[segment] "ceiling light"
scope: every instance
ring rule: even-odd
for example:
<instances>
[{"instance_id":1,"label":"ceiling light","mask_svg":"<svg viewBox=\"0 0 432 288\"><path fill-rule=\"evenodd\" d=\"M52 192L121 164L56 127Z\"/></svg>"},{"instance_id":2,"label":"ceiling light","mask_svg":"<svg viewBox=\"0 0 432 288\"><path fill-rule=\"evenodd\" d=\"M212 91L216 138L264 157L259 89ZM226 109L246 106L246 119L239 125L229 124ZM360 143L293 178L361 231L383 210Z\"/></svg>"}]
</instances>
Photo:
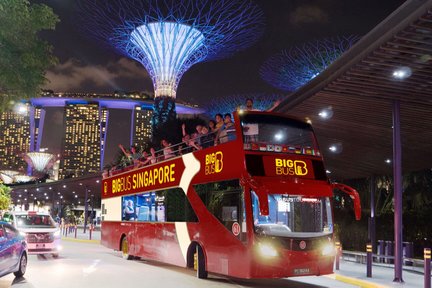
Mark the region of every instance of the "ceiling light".
<instances>
[{"instance_id":1,"label":"ceiling light","mask_svg":"<svg viewBox=\"0 0 432 288\"><path fill-rule=\"evenodd\" d=\"M412 70L408 67L404 66L406 67L401 67L393 71L393 72L392 76L396 79L402 80L411 76L412 72Z\"/></svg>"},{"instance_id":2,"label":"ceiling light","mask_svg":"<svg viewBox=\"0 0 432 288\"><path fill-rule=\"evenodd\" d=\"M320 117L321 118L326 120L332 118L333 114L333 111L331 106L328 107L320 111L318 114Z\"/></svg>"},{"instance_id":3,"label":"ceiling light","mask_svg":"<svg viewBox=\"0 0 432 288\"><path fill-rule=\"evenodd\" d=\"M386 158L385 163L390 164L391 163L391 159L387 159Z\"/></svg>"}]
</instances>

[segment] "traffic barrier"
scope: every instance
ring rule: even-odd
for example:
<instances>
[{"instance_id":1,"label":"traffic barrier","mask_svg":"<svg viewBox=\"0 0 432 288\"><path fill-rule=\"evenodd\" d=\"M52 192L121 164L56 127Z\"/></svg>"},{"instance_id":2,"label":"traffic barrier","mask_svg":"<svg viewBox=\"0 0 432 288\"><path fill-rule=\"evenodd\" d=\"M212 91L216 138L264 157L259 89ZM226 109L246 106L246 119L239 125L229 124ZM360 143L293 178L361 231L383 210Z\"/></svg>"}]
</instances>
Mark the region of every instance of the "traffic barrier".
<instances>
[{"instance_id":1,"label":"traffic barrier","mask_svg":"<svg viewBox=\"0 0 432 288\"><path fill-rule=\"evenodd\" d=\"M431 265L430 267L431 261L431 249L429 248L424 248L424 288L431 288Z\"/></svg>"}]
</instances>

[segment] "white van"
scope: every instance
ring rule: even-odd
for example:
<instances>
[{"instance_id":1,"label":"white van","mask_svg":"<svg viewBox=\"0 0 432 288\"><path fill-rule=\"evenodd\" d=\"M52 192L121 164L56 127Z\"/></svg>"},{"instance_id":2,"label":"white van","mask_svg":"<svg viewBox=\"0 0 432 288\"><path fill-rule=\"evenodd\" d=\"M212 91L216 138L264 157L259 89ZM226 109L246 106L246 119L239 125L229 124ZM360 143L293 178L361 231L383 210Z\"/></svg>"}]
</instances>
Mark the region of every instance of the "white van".
<instances>
[{"instance_id":1,"label":"white van","mask_svg":"<svg viewBox=\"0 0 432 288\"><path fill-rule=\"evenodd\" d=\"M6 212L3 216L3 220L12 224L25 238L28 245L28 250L29 254L52 254L53 258L57 258L61 249L61 233L59 228L49 213L32 211L15 211L13 212Z\"/></svg>"}]
</instances>

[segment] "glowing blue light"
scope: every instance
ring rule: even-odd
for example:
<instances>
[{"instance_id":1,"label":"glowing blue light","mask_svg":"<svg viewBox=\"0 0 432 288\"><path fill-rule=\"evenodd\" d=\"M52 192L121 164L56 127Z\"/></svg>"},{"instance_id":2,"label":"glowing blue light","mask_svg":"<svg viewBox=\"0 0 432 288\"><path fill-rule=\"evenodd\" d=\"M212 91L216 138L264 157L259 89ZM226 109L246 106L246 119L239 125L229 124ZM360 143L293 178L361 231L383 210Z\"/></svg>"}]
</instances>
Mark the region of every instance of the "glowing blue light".
<instances>
[{"instance_id":1,"label":"glowing blue light","mask_svg":"<svg viewBox=\"0 0 432 288\"><path fill-rule=\"evenodd\" d=\"M273 86L284 91L295 91L308 82L316 77L337 59L356 42L359 38L355 36L341 37L329 38L317 41L310 42L284 50L270 57L263 65L260 70L261 78Z\"/></svg>"},{"instance_id":2,"label":"glowing blue light","mask_svg":"<svg viewBox=\"0 0 432 288\"><path fill-rule=\"evenodd\" d=\"M283 98L282 94L256 93L252 93L250 94L240 94L230 95L222 97L212 99L206 106L207 113L210 117L214 117L218 112L223 114L232 112L238 110L242 112L246 110L245 104L247 99L253 99L253 109L264 111L272 107L275 101L279 100Z\"/></svg>"},{"instance_id":3,"label":"glowing blue light","mask_svg":"<svg viewBox=\"0 0 432 288\"><path fill-rule=\"evenodd\" d=\"M191 26L177 23L167 22L159 22L138 26L131 34L131 41L134 45L130 49L141 49L144 53L131 53L131 55L136 55L135 59L143 64L149 73L154 83L155 97L166 96L175 98L178 84L182 74L194 64L203 60L207 55L204 43L205 38L200 31Z\"/></svg>"}]
</instances>

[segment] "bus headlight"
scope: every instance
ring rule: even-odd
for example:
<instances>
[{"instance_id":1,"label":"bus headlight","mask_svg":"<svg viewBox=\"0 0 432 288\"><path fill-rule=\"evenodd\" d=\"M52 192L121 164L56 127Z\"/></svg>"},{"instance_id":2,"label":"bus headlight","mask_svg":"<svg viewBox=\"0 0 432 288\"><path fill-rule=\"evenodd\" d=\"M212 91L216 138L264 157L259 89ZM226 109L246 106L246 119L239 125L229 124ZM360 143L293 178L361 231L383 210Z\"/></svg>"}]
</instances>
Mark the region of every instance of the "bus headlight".
<instances>
[{"instance_id":1,"label":"bus headlight","mask_svg":"<svg viewBox=\"0 0 432 288\"><path fill-rule=\"evenodd\" d=\"M322 247L322 248L321 252L323 256L334 256L336 251L334 245L330 243L326 244Z\"/></svg>"},{"instance_id":2,"label":"bus headlight","mask_svg":"<svg viewBox=\"0 0 432 288\"><path fill-rule=\"evenodd\" d=\"M258 250L260 255L266 258L270 258L278 256L278 253L276 249L271 245L267 243L259 243L258 246Z\"/></svg>"}]
</instances>

